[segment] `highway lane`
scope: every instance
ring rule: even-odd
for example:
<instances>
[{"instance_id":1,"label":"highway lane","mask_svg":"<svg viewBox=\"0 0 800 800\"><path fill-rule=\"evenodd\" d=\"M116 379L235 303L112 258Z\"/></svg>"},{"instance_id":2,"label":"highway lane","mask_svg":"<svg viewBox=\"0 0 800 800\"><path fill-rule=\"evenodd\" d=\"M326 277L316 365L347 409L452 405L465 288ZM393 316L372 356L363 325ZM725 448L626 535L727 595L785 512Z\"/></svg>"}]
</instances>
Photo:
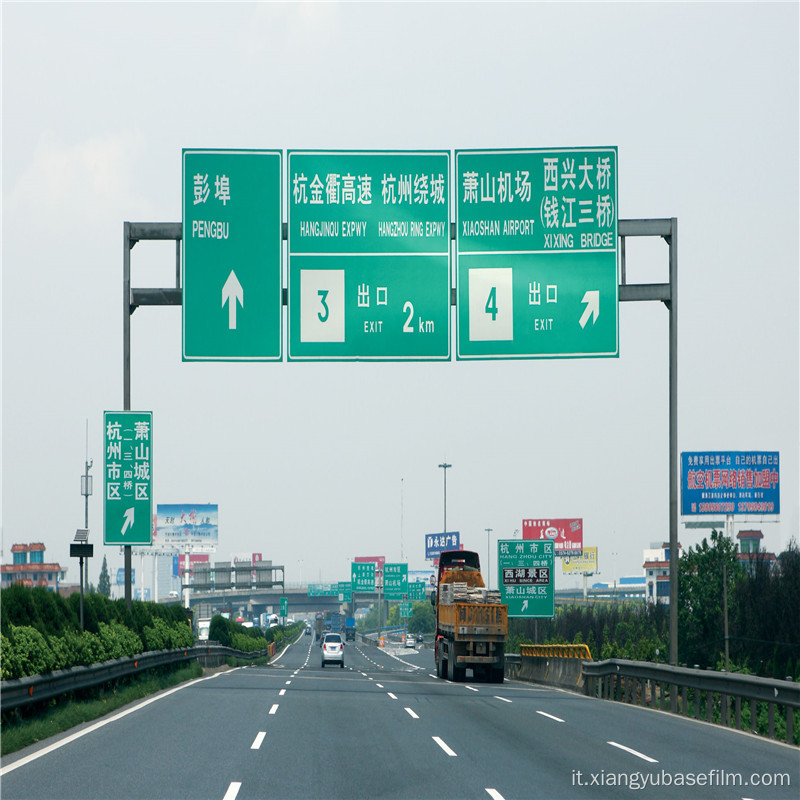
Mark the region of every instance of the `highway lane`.
<instances>
[{"instance_id":1,"label":"highway lane","mask_svg":"<svg viewBox=\"0 0 800 800\"><path fill-rule=\"evenodd\" d=\"M390 645L385 651L348 642L345 650L345 668L320 666L320 648L308 637L303 637L270 667L233 670L168 693L89 732L34 760L7 771L26 752L3 760L2 798L211 798L245 800L252 798L507 798L608 798L634 795L650 798L797 798L800 778L798 750L662 713L602 701L514 681L500 685L475 683L453 684L434 678L431 650L418 651ZM789 774L790 787L720 786L735 773L748 782L752 773ZM618 784L638 785L648 776L673 785L632 789ZM691 777L713 785L676 786Z\"/></svg>"}]
</instances>

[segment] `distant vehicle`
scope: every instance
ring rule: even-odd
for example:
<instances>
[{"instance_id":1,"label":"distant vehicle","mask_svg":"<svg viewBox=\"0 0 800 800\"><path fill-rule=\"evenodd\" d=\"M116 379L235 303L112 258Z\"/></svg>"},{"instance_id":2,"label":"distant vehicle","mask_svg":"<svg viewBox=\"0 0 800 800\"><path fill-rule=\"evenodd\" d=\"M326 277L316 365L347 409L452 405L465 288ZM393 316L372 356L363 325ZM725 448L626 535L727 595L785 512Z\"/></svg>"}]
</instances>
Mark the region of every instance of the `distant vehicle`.
<instances>
[{"instance_id":1,"label":"distant vehicle","mask_svg":"<svg viewBox=\"0 0 800 800\"><path fill-rule=\"evenodd\" d=\"M169 597L172 598L178 598L180 595L178 591L174 590L173 590L169 592Z\"/></svg>"},{"instance_id":2,"label":"distant vehicle","mask_svg":"<svg viewBox=\"0 0 800 800\"><path fill-rule=\"evenodd\" d=\"M424 636L422 633L418 633L420 634L417 634L416 639L417 643L424 643Z\"/></svg>"},{"instance_id":3,"label":"distant vehicle","mask_svg":"<svg viewBox=\"0 0 800 800\"><path fill-rule=\"evenodd\" d=\"M322 641L321 666L323 669L327 663L339 663L340 667L344 668L344 656L343 652L344 644L340 634L336 633L326 633Z\"/></svg>"},{"instance_id":4,"label":"distant vehicle","mask_svg":"<svg viewBox=\"0 0 800 800\"><path fill-rule=\"evenodd\" d=\"M354 617L347 617L345 621L345 637L346 641L355 641L356 637L356 623Z\"/></svg>"},{"instance_id":5,"label":"distant vehicle","mask_svg":"<svg viewBox=\"0 0 800 800\"><path fill-rule=\"evenodd\" d=\"M311 635L311 629L309 626L305 626L304 635L309 636Z\"/></svg>"},{"instance_id":6,"label":"distant vehicle","mask_svg":"<svg viewBox=\"0 0 800 800\"><path fill-rule=\"evenodd\" d=\"M416 646L416 640L414 635L409 633L405 638L405 647L408 648L410 647L413 648Z\"/></svg>"}]
</instances>

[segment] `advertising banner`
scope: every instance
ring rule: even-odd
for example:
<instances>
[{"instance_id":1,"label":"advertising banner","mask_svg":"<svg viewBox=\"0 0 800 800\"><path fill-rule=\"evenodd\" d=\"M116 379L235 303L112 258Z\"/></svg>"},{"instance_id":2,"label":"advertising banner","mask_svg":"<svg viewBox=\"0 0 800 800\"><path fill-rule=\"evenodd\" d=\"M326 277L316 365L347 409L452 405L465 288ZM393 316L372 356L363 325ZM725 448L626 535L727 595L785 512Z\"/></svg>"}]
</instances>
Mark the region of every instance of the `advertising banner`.
<instances>
[{"instance_id":1,"label":"advertising banner","mask_svg":"<svg viewBox=\"0 0 800 800\"><path fill-rule=\"evenodd\" d=\"M156 549L182 552L191 551L214 552L218 545L218 506L214 504L157 504L156 534L153 545Z\"/></svg>"},{"instance_id":2,"label":"advertising banner","mask_svg":"<svg viewBox=\"0 0 800 800\"><path fill-rule=\"evenodd\" d=\"M597 546L590 548L584 548L581 556L564 556L561 561L563 574L572 574L597 573Z\"/></svg>"},{"instance_id":3,"label":"advertising banner","mask_svg":"<svg viewBox=\"0 0 800 800\"><path fill-rule=\"evenodd\" d=\"M447 533L428 534L425 538L425 559L438 559L442 552L452 550L460 549L460 532L451 532Z\"/></svg>"},{"instance_id":4,"label":"advertising banner","mask_svg":"<svg viewBox=\"0 0 800 800\"><path fill-rule=\"evenodd\" d=\"M703 452L681 452L682 516L711 514L746 515L780 514L780 492L779 453L775 451L703 451Z\"/></svg>"},{"instance_id":5,"label":"advertising banner","mask_svg":"<svg viewBox=\"0 0 800 800\"><path fill-rule=\"evenodd\" d=\"M568 555L580 556L583 551L583 535L582 518L565 518L557 519L552 518L548 519L523 519L523 539L549 540L554 543L555 556L560 557Z\"/></svg>"}]
</instances>

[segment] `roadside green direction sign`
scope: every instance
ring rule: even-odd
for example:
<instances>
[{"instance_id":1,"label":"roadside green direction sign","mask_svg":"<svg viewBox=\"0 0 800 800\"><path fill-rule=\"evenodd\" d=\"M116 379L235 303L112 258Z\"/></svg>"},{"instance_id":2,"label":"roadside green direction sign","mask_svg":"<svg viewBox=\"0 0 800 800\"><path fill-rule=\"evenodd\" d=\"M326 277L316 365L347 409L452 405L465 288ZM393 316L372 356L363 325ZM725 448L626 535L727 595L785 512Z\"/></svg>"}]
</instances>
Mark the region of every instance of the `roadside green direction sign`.
<instances>
[{"instance_id":1,"label":"roadside green direction sign","mask_svg":"<svg viewBox=\"0 0 800 800\"><path fill-rule=\"evenodd\" d=\"M283 305L282 256L282 151L183 149L183 189L183 246L182 315L183 360L280 360L282 356Z\"/></svg>"},{"instance_id":2,"label":"roadside green direction sign","mask_svg":"<svg viewBox=\"0 0 800 800\"><path fill-rule=\"evenodd\" d=\"M445 360L450 358L451 277L450 264L450 153L445 151L406 152L288 151L288 360Z\"/></svg>"},{"instance_id":3,"label":"roadside green direction sign","mask_svg":"<svg viewBox=\"0 0 800 800\"><path fill-rule=\"evenodd\" d=\"M498 545L498 577L502 603L508 604L508 617L539 617L552 618L554 614L554 543L548 540L499 540Z\"/></svg>"},{"instance_id":4,"label":"roadside green direction sign","mask_svg":"<svg viewBox=\"0 0 800 800\"><path fill-rule=\"evenodd\" d=\"M352 601L352 581L340 581L338 584L338 589L339 601L343 603Z\"/></svg>"},{"instance_id":5,"label":"roadside green direction sign","mask_svg":"<svg viewBox=\"0 0 800 800\"><path fill-rule=\"evenodd\" d=\"M618 242L617 147L531 150L456 151L456 196L457 359L510 358L610 357L619 355L618 316Z\"/></svg>"},{"instance_id":6,"label":"roadside green direction sign","mask_svg":"<svg viewBox=\"0 0 800 800\"><path fill-rule=\"evenodd\" d=\"M422 581L412 581L408 583L408 599L411 601L424 601L425 597L425 583Z\"/></svg>"},{"instance_id":7,"label":"roadside green direction sign","mask_svg":"<svg viewBox=\"0 0 800 800\"><path fill-rule=\"evenodd\" d=\"M108 545L152 545L152 458L153 414L148 411L104 411L104 523L103 544Z\"/></svg>"},{"instance_id":8,"label":"roadside green direction sign","mask_svg":"<svg viewBox=\"0 0 800 800\"><path fill-rule=\"evenodd\" d=\"M334 596L338 596L339 592L338 584L324 583L318 583L314 584L309 584L307 588L307 596L311 597Z\"/></svg>"},{"instance_id":9,"label":"roadside green direction sign","mask_svg":"<svg viewBox=\"0 0 800 800\"><path fill-rule=\"evenodd\" d=\"M412 602L404 601L399 604L401 618L408 618L412 617L413 613L412 606Z\"/></svg>"},{"instance_id":10,"label":"roadside green direction sign","mask_svg":"<svg viewBox=\"0 0 800 800\"><path fill-rule=\"evenodd\" d=\"M404 595L408 595L408 567L407 563L385 563L383 570L383 588L384 594L387 600L402 600Z\"/></svg>"},{"instance_id":11,"label":"roadside green direction sign","mask_svg":"<svg viewBox=\"0 0 800 800\"><path fill-rule=\"evenodd\" d=\"M280 597L280 617L284 617L288 616L288 597Z\"/></svg>"},{"instance_id":12,"label":"roadside green direction sign","mask_svg":"<svg viewBox=\"0 0 800 800\"><path fill-rule=\"evenodd\" d=\"M352 592L375 592L375 562L351 562L351 578Z\"/></svg>"}]
</instances>

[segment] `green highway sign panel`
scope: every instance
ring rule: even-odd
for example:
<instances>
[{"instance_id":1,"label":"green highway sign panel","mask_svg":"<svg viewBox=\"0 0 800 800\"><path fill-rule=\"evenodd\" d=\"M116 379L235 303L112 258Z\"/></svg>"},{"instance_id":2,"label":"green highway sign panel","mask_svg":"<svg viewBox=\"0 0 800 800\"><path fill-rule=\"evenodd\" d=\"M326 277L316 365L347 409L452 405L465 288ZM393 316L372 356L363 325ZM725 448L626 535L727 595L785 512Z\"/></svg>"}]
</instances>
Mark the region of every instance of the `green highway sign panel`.
<instances>
[{"instance_id":1,"label":"green highway sign panel","mask_svg":"<svg viewBox=\"0 0 800 800\"><path fill-rule=\"evenodd\" d=\"M103 544L108 545L152 545L152 498L153 494L152 471L153 414L148 411L105 411L104 416L104 525Z\"/></svg>"},{"instance_id":2,"label":"green highway sign panel","mask_svg":"<svg viewBox=\"0 0 800 800\"><path fill-rule=\"evenodd\" d=\"M351 562L351 580L352 592L375 592L375 578L376 566L374 562Z\"/></svg>"},{"instance_id":3,"label":"green highway sign panel","mask_svg":"<svg viewBox=\"0 0 800 800\"><path fill-rule=\"evenodd\" d=\"M421 581L413 581L408 583L408 599L411 601L424 601L425 597L425 583Z\"/></svg>"},{"instance_id":4,"label":"green highway sign panel","mask_svg":"<svg viewBox=\"0 0 800 800\"><path fill-rule=\"evenodd\" d=\"M343 603L352 601L352 581L340 581L338 584L338 591L339 601Z\"/></svg>"},{"instance_id":5,"label":"green highway sign panel","mask_svg":"<svg viewBox=\"0 0 800 800\"><path fill-rule=\"evenodd\" d=\"M183 360L281 360L283 321L282 244L282 151L183 149L182 312Z\"/></svg>"},{"instance_id":6,"label":"green highway sign panel","mask_svg":"<svg viewBox=\"0 0 800 800\"><path fill-rule=\"evenodd\" d=\"M412 603L407 601L399 603L400 611L400 618L408 618L412 617L413 612L412 607Z\"/></svg>"},{"instance_id":7,"label":"green highway sign panel","mask_svg":"<svg viewBox=\"0 0 800 800\"><path fill-rule=\"evenodd\" d=\"M554 614L554 561L555 557L554 542L547 540L499 540L498 545L498 577L502 603L508 604L508 617L537 617L552 618Z\"/></svg>"},{"instance_id":8,"label":"green highway sign panel","mask_svg":"<svg viewBox=\"0 0 800 800\"><path fill-rule=\"evenodd\" d=\"M288 597L280 597L280 616L285 618L288 614Z\"/></svg>"},{"instance_id":9,"label":"green highway sign panel","mask_svg":"<svg viewBox=\"0 0 800 800\"><path fill-rule=\"evenodd\" d=\"M532 150L456 151L456 209L457 359L596 357L614 357L619 355L618 314L618 232L617 147Z\"/></svg>"},{"instance_id":10,"label":"green highway sign panel","mask_svg":"<svg viewBox=\"0 0 800 800\"><path fill-rule=\"evenodd\" d=\"M450 252L450 152L373 152L288 151L288 360L447 360L450 356L451 281Z\"/></svg>"},{"instance_id":11,"label":"green highway sign panel","mask_svg":"<svg viewBox=\"0 0 800 800\"><path fill-rule=\"evenodd\" d=\"M408 567L407 563L385 563L383 570L383 589L386 599L402 600L404 596L408 596Z\"/></svg>"},{"instance_id":12,"label":"green highway sign panel","mask_svg":"<svg viewBox=\"0 0 800 800\"><path fill-rule=\"evenodd\" d=\"M319 597L338 596L339 593L338 584L324 583L318 583L314 584L309 584L307 588L307 596L312 597Z\"/></svg>"}]
</instances>

